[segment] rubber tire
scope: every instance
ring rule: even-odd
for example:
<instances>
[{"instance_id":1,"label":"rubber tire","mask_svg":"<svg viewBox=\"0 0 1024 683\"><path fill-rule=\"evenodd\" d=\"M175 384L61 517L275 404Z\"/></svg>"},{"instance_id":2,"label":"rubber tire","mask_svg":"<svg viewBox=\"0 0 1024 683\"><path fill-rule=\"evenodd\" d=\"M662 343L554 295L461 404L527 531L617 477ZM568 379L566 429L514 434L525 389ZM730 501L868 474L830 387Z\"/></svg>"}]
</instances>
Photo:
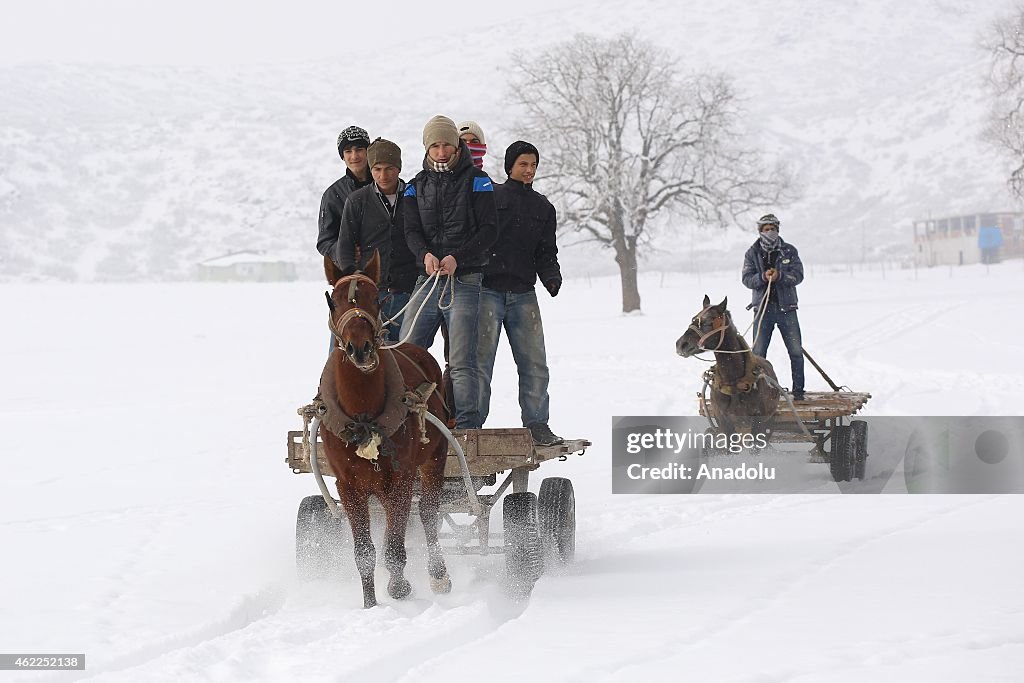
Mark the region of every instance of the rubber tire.
<instances>
[{"instance_id":1,"label":"rubber tire","mask_svg":"<svg viewBox=\"0 0 1024 683\"><path fill-rule=\"evenodd\" d=\"M856 448L852 427L848 425L838 425L833 428L831 435L830 469L833 479L837 482L850 481L855 473L856 459Z\"/></svg>"},{"instance_id":2,"label":"rubber tire","mask_svg":"<svg viewBox=\"0 0 1024 683\"><path fill-rule=\"evenodd\" d=\"M574 492L570 479L559 477L550 477L543 480L540 488L538 506L540 531L545 555L545 559L552 558L558 563L564 565L572 562L575 554L575 540L576 526Z\"/></svg>"},{"instance_id":3,"label":"rubber tire","mask_svg":"<svg viewBox=\"0 0 1024 683\"><path fill-rule=\"evenodd\" d=\"M514 599L522 599L529 597L535 583L543 572L543 552L538 519L538 498L533 492L522 492L506 495L503 504L503 523L505 556L511 594Z\"/></svg>"},{"instance_id":4,"label":"rubber tire","mask_svg":"<svg viewBox=\"0 0 1024 683\"><path fill-rule=\"evenodd\" d=\"M344 550L351 547L351 535L346 518L334 519L331 515L326 503L321 495L306 496L301 502L296 517L296 566L298 577L302 580L312 580L321 579L337 573L344 560ZM350 564L354 561L349 557Z\"/></svg>"},{"instance_id":5,"label":"rubber tire","mask_svg":"<svg viewBox=\"0 0 1024 683\"><path fill-rule=\"evenodd\" d=\"M868 423L863 420L853 420L850 424L852 429L855 446L855 452L856 456L855 460L854 477L859 480L863 480L865 477L866 468L868 433Z\"/></svg>"}]
</instances>

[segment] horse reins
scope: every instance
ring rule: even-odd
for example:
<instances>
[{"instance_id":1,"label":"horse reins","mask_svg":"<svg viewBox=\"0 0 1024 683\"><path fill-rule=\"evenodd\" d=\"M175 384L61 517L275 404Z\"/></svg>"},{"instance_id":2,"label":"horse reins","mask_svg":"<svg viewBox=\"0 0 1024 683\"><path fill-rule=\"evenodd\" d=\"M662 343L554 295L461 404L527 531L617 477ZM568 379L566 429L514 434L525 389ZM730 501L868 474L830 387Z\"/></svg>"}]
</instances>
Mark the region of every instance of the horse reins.
<instances>
[{"instance_id":1,"label":"horse reins","mask_svg":"<svg viewBox=\"0 0 1024 683\"><path fill-rule=\"evenodd\" d=\"M720 318L723 322L722 327L716 327L705 334L702 334L702 330L693 323L689 325L688 329L694 332L698 337L697 346L700 350L718 352L720 348L725 341L725 334L731 322L731 315L726 311ZM705 341L717 333L721 335L717 346L713 348L709 348L704 345ZM708 306L701 310L696 317L699 320L713 306ZM720 351L726 353L735 353L731 351Z\"/></svg>"},{"instance_id":2,"label":"horse reins","mask_svg":"<svg viewBox=\"0 0 1024 683\"><path fill-rule=\"evenodd\" d=\"M374 332L374 341L373 345L375 349L380 347L383 341L383 326L378 316L370 315L363 309L359 307L356 301L357 286L362 282L368 284L377 290L377 284L370 278L360 273L356 273L339 279L335 283L334 287L335 291L344 283L348 283L347 301L355 306L343 313L336 324L333 317L333 308L329 311L328 326L336 340L338 348L341 348L341 335L348 323L355 319L362 319L367 321L371 326Z\"/></svg>"}]
</instances>

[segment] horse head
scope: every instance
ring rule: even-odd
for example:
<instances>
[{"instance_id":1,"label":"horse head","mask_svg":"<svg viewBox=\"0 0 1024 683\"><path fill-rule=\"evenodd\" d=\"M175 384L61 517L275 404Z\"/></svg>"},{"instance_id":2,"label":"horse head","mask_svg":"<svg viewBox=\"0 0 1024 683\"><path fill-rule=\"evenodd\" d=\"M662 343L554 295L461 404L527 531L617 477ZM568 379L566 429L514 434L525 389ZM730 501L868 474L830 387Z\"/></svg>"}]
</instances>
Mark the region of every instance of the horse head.
<instances>
[{"instance_id":1,"label":"horse head","mask_svg":"<svg viewBox=\"0 0 1024 683\"><path fill-rule=\"evenodd\" d=\"M354 270L340 271L329 257L325 256L325 272L328 281L333 287L332 291L326 293L329 315L328 324L334 336L338 350L344 354L342 360L348 360L362 372L369 373L376 369L379 363L378 350L383 340L383 330L379 314L378 287L380 276L380 255L376 250L363 271Z\"/></svg>"},{"instance_id":2,"label":"horse head","mask_svg":"<svg viewBox=\"0 0 1024 683\"><path fill-rule=\"evenodd\" d=\"M709 297L705 295L703 302L703 308L693 317L689 326L682 336L677 340L676 345L677 354L683 357L690 357L704 351L714 351L720 349L725 340L727 331L731 325L731 316L727 309L727 296L719 305L711 305Z\"/></svg>"}]
</instances>

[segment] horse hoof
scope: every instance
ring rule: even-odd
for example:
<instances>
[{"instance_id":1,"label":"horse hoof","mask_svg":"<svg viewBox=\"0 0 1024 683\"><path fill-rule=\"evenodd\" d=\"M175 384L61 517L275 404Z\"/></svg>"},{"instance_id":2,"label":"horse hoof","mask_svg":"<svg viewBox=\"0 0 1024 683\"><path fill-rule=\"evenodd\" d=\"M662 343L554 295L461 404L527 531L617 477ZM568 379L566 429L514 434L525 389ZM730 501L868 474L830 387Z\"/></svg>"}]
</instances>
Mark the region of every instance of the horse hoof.
<instances>
[{"instance_id":1,"label":"horse hoof","mask_svg":"<svg viewBox=\"0 0 1024 683\"><path fill-rule=\"evenodd\" d=\"M437 594L447 594L451 592L452 584L450 577L446 574L445 576L439 579L431 578L430 583L432 591Z\"/></svg>"},{"instance_id":2,"label":"horse hoof","mask_svg":"<svg viewBox=\"0 0 1024 683\"><path fill-rule=\"evenodd\" d=\"M364 609L370 609L378 605L375 597L364 597Z\"/></svg>"},{"instance_id":3,"label":"horse hoof","mask_svg":"<svg viewBox=\"0 0 1024 683\"><path fill-rule=\"evenodd\" d=\"M393 599L400 600L408 597L412 592L412 586L406 579L402 578L400 579L392 579L389 583L388 590L389 594Z\"/></svg>"}]
</instances>

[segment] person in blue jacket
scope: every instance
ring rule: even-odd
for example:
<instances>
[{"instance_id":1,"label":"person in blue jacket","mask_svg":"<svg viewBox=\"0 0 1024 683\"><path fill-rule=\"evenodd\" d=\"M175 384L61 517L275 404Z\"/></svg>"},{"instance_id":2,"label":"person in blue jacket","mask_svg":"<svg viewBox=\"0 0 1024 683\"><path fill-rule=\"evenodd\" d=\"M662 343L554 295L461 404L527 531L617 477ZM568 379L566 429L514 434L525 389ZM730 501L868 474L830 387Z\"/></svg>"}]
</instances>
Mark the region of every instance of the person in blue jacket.
<instances>
[{"instance_id":1,"label":"person in blue jacket","mask_svg":"<svg viewBox=\"0 0 1024 683\"><path fill-rule=\"evenodd\" d=\"M409 182L403 195L402 206L407 244L422 270L403 320L400 337L426 349L431 345L443 317L449 332L449 366L454 393L455 427L459 429L479 429L482 424L479 408L479 382L477 366L479 306L484 267L497 236L497 217L493 183L488 175L474 166L469 148L460 138L456 125L450 118L438 115L428 121L423 130L423 143L426 151L422 170ZM424 285L427 277L436 273L441 277L433 293Z\"/></svg>"},{"instance_id":2,"label":"person in blue jacket","mask_svg":"<svg viewBox=\"0 0 1024 683\"><path fill-rule=\"evenodd\" d=\"M795 400L804 400L804 364L801 331L797 313L798 301L796 288L804 279L803 267L795 246L783 241L779 234L780 220L773 214L766 214L757 220L758 240L746 251L742 274L742 283L752 291L752 302L747 308L753 308L755 313L753 354L765 358L774 328L778 327L790 359L792 378L792 395Z\"/></svg>"}]
</instances>

